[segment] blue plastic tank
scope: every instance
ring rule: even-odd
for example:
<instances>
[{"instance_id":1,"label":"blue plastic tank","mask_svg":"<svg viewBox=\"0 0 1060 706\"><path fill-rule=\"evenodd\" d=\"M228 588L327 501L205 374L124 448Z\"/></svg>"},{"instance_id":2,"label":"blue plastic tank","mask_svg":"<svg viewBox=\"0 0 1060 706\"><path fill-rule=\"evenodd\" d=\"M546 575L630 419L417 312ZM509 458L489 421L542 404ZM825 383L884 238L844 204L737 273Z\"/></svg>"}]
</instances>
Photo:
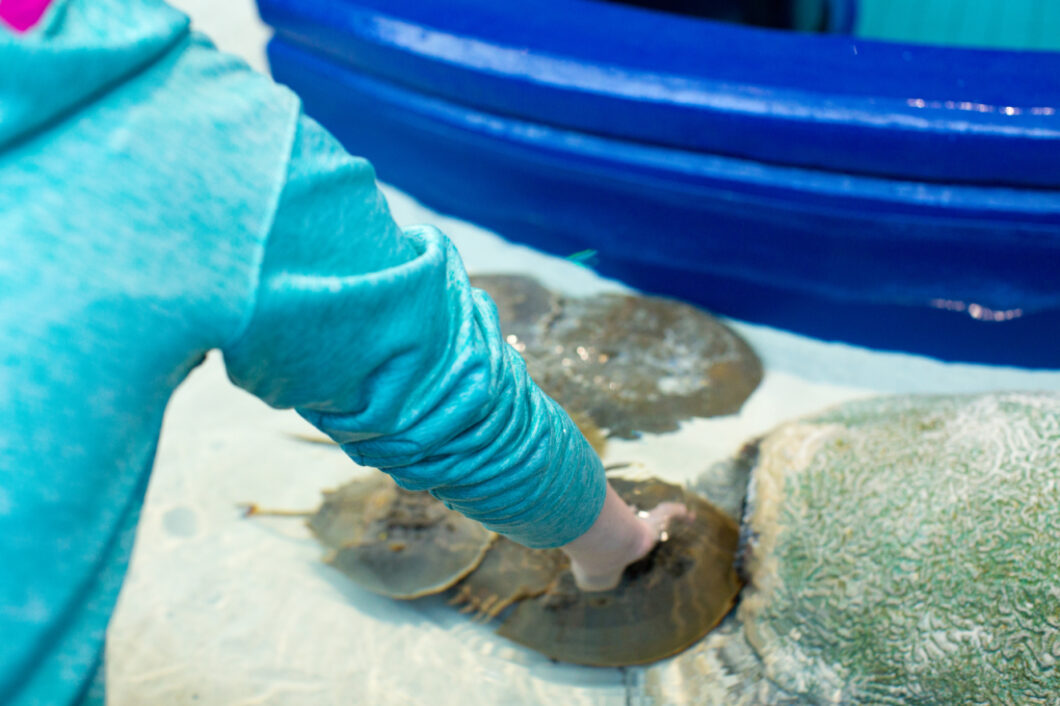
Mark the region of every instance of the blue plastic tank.
<instances>
[{"instance_id":1,"label":"blue plastic tank","mask_svg":"<svg viewBox=\"0 0 1060 706\"><path fill-rule=\"evenodd\" d=\"M553 253L596 250L595 268L643 289L685 298L717 312L828 339L949 359L1053 367L1060 361L1060 180L1060 53L957 49L746 27L596 0L548 0L526 7L470 0L437 3L420 0L260 0L263 18L277 30L268 52L275 77L300 93L309 112L376 167L380 176L432 206Z\"/></svg>"}]
</instances>

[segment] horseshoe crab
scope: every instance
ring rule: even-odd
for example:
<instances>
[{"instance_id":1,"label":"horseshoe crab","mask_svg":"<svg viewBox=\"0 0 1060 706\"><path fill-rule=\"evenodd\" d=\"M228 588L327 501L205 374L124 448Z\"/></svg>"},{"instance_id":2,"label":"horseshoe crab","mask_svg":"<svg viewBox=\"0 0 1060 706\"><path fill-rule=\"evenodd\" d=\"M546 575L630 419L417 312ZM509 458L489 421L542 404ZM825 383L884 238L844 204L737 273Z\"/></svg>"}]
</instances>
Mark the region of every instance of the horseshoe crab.
<instances>
[{"instance_id":1,"label":"horseshoe crab","mask_svg":"<svg viewBox=\"0 0 1060 706\"><path fill-rule=\"evenodd\" d=\"M503 332L509 343L521 352L528 347L536 348L551 321L560 311L560 297L543 286L534 278L522 275L485 274L469 276L471 285L487 292L496 305Z\"/></svg>"},{"instance_id":2,"label":"horseshoe crab","mask_svg":"<svg viewBox=\"0 0 1060 706\"><path fill-rule=\"evenodd\" d=\"M561 571L544 591L533 597L518 602L497 633L557 660L595 666L622 666L654 662L684 650L707 634L731 609L741 585L733 565L738 542L737 524L702 498L693 495L678 486L657 480L635 481L612 478L612 486L633 508L649 508L669 500L686 503L695 516L692 522L677 524L646 558L628 567L621 583L610 591L587 593L578 590L569 571ZM487 579L497 584L493 594L511 595L513 591L498 589L521 579L521 572L510 566L501 567L491 574L485 562L463 582L471 585Z\"/></svg>"},{"instance_id":3,"label":"horseshoe crab","mask_svg":"<svg viewBox=\"0 0 1060 706\"><path fill-rule=\"evenodd\" d=\"M565 554L559 550L530 550L502 536L498 536L487 555L478 567L455 587L450 601L452 605L463 606L463 612L473 612L487 619L492 619L517 602L543 594L556 582L559 574L569 568L569 563Z\"/></svg>"},{"instance_id":4,"label":"horseshoe crab","mask_svg":"<svg viewBox=\"0 0 1060 706\"><path fill-rule=\"evenodd\" d=\"M687 648L717 624L731 608L740 586L733 564L738 541L737 524L704 500L659 480L634 481L612 478L613 487L633 506L647 509L669 499L686 503L695 514L691 522L678 524L648 557L630 567L615 590L586 594L575 588L566 556L559 549L532 550L487 532L476 523L451 512L430 495L400 490L388 477L357 480L326 494L322 507L310 516L308 525L321 542L334 550L329 562L364 588L396 598L417 598L452 588L450 602L485 619L503 619L497 633L558 660L605 667L653 662ZM475 534L468 525L480 528L482 534ZM249 514L269 514L256 508Z\"/></svg>"},{"instance_id":5,"label":"horseshoe crab","mask_svg":"<svg viewBox=\"0 0 1060 706\"><path fill-rule=\"evenodd\" d=\"M998 393L969 396L911 396L858 401L776 428L729 465L705 477L701 490L749 483L744 521L743 571L748 581L737 610L703 642L665 665L648 670L644 684L652 701L669 704L1055 704L1060 688L1060 395L1044 393Z\"/></svg>"},{"instance_id":6,"label":"horseshoe crab","mask_svg":"<svg viewBox=\"0 0 1060 706\"><path fill-rule=\"evenodd\" d=\"M335 490L325 491L322 505L313 513L262 510L250 505L247 515L282 515L307 517L307 525L317 539L332 551L323 559L367 590L397 599L411 599L443 591L461 580L481 562L495 536L479 524L448 508L428 494L403 490L388 476L378 472L369 477L356 479Z\"/></svg>"},{"instance_id":7,"label":"horseshoe crab","mask_svg":"<svg viewBox=\"0 0 1060 706\"><path fill-rule=\"evenodd\" d=\"M639 432L664 432L678 430L680 420L736 413L761 380L762 365L748 344L718 320L691 305L659 297L606 294L577 298L554 296L532 279L522 276L491 275L472 278L473 285L484 288L497 303L501 327L509 342L523 355L530 375L546 393L570 411L584 413L611 436L634 439Z\"/></svg>"}]
</instances>

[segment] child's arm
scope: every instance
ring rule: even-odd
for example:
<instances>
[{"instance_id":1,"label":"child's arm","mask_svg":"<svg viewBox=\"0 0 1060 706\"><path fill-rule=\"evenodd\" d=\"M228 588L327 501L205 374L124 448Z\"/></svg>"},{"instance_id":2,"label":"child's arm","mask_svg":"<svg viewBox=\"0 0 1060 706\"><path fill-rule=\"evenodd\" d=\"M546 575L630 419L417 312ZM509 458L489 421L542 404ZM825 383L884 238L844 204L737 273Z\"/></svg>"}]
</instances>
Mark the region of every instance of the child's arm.
<instances>
[{"instance_id":1,"label":"child's arm","mask_svg":"<svg viewBox=\"0 0 1060 706\"><path fill-rule=\"evenodd\" d=\"M369 164L350 157L318 126L304 118L299 123L286 179L262 262L255 305L244 331L224 351L231 379L277 407L293 407L337 441L356 462L388 471L403 487L430 491L456 510L530 547L550 547L571 544L594 525L604 506L606 484L601 463L565 412L532 383L518 354L502 340L492 301L469 285L460 258L448 240L433 228L398 230L376 188ZM585 558L601 540L599 532L574 547ZM630 515L629 521L601 526L639 529L643 523Z\"/></svg>"}]
</instances>

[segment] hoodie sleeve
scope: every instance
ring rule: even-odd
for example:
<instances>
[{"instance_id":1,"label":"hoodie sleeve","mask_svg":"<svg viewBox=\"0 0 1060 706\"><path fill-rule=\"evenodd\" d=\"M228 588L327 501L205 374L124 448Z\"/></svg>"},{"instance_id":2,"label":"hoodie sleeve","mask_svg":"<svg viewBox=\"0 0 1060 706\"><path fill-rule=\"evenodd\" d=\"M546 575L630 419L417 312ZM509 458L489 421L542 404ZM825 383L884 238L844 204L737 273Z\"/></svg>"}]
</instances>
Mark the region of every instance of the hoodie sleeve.
<instances>
[{"instance_id":1,"label":"hoodie sleeve","mask_svg":"<svg viewBox=\"0 0 1060 706\"><path fill-rule=\"evenodd\" d=\"M253 311L242 335L223 350L230 378L274 407L293 408L336 441L358 463L387 471L403 488L430 491L450 507L529 547L550 547L567 543L588 530L602 507L606 487L601 463L565 412L532 382L519 355L501 339L494 305L484 292L471 288L458 253L445 236L430 226L401 230L393 221L367 161L350 157L323 129L304 116L299 122L284 186L264 253Z\"/></svg>"}]
</instances>

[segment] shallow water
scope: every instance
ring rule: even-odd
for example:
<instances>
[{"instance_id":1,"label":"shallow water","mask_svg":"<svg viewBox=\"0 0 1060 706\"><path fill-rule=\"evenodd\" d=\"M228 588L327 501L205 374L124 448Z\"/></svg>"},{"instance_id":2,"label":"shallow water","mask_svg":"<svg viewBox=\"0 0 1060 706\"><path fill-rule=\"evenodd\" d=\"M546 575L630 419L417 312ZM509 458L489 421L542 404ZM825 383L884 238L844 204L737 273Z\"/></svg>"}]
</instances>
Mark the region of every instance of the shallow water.
<instances>
[{"instance_id":1,"label":"shallow water","mask_svg":"<svg viewBox=\"0 0 1060 706\"><path fill-rule=\"evenodd\" d=\"M177 703L298 705L360 702L376 704L601 704L650 703L643 687L647 668L653 685L673 680L661 693L668 702L681 692L681 671L667 663L627 670L586 668L559 664L504 640L434 599L400 604L365 592L319 561L321 549L298 520L241 518L237 504L252 501L268 507L311 508L319 502L319 492L362 471L333 448L296 442L285 434L308 429L294 413L277 412L229 384L215 355L179 389L167 414L157 465L143 516L133 564L108 638L108 701L115 706ZM685 482L736 451L744 441L786 420L842 401L881 393L1060 388L1060 371L1026 371L954 364L815 341L765 327L731 321L758 352L766 366L766 377L738 415L689 422L677 433L609 443L606 462L630 462L667 480ZM481 229L431 213L400 192L386 191L400 223L436 223L456 242L471 272L527 272L571 295L624 289L582 267L511 244Z\"/></svg>"},{"instance_id":2,"label":"shallow water","mask_svg":"<svg viewBox=\"0 0 1060 706\"><path fill-rule=\"evenodd\" d=\"M334 448L298 443L286 434L310 430L294 413L277 412L229 384L218 357L213 356L180 387L168 410L155 471L143 514L134 559L108 637L108 703L114 706L195 704L292 706L364 703L376 706L516 705L545 703L611 705L681 702L689 669L676 658L643 669L598 669L559 664L512 644L449 608L439 596L403 604L365 592L319 561L322 550L298 520L244 519L236 505L252 501L268 507L314 508L322 490L363 472ZM670 481L688 481L739 449L744 441L788 419L847 400L886 392L964 392L1001 389L1060 389L1060 371L1031 371L954 364L815 341L766 327L730 321L759 354L766 368L766 377L738 415L690 422L675 434L609 443L606 462L631 462ZM399 191L386 190L394 215L402 224L433 223L447 233L459 248L470 272L527 272L568 295L627 290L580 266L511 244L474 226L434 214ZM261 69L267 30L257 21L251 0L176 0L225 49L236 52Z\"/></svg>"}]
</instances>

